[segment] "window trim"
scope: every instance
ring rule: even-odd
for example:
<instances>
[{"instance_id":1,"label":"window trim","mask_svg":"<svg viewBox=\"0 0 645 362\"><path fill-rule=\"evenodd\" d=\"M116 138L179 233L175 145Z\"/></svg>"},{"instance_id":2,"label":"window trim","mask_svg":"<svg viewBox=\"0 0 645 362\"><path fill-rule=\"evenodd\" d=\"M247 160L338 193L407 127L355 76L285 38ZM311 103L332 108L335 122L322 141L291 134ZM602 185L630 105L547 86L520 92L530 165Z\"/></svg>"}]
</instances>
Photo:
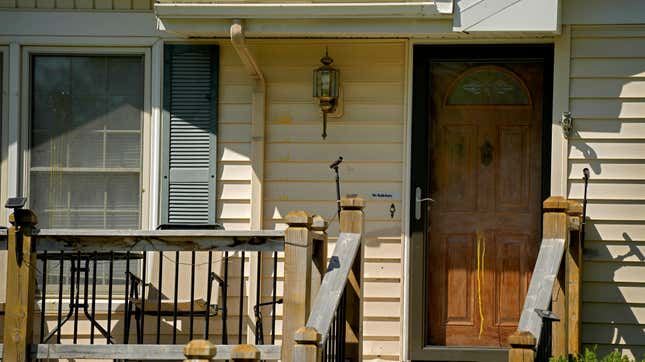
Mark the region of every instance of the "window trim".
<instances>
[{"instance_id":1,"label":"window trim","mask_svg":"<svg viewBox=\"0 0 645 362\"><path fill-rule=\"evenodd\" d=\"M31 90L32 60L34 56L42 55L141 55L144 60L144 77L143 108L141 150L142 154L141 173L141 198L140 229L146 230L151 227L151 219L150 215L152 200L158 195L151 195L151 154L156 151L152 147L157 144L152 138L151 125L152 121L151 92L151 48L118 47L110 48L84 47L46 47L32 46L34 47L23 47L21 61L22 69L21 80L22 84L21 101L21 131L20 153L22 157L19 185L20 184L25 195L29 190L31 157L29 148L30 142L31 120Z\"/></svg>"}]
</instances>

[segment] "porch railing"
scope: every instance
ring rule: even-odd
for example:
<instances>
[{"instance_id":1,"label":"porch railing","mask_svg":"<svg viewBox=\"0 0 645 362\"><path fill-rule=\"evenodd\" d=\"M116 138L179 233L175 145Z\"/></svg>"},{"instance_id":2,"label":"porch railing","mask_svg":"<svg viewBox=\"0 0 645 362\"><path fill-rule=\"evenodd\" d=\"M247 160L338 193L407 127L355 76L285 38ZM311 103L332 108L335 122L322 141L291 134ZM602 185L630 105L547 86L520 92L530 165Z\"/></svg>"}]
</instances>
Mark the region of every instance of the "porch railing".
<instances>
[{"instance_id":1,"label":"porch railing","mask_svg":"<svg viewBox=\"0 0 645 362\"><path fill-rule=\"evenodd\" d=\"M12 215L12 227L0 233L0 250L7 250L7 276L3 342L0 352L5 361L25 361L33 359L83 358L127 360L176 360L184 358L183 344L196 338L215 342L213 359L232 359L251 343L260 360L302 361L294 356L296 330L305 324L319 327L324 334L330 356L339 361L341 356L360 355L360 242L362 238L362 199L343 199L340 221L341 231L335 253L327 267L327 221L301 211L289 213L286 218L288 226L284 231L161 230L153 231L129 230L37 230L37 218L30 210L18 209ZM281 345L277 345L277 305L283 304ZM280 278L278 265L280 251L284 251L284 276ZM255 276L255 283L245 288L245 276ZM97 275L103 273L106 281L101 287L97 284ZM231 298L231 288L238 289L237 301ZM283 281L283 297L277 293L279 281ZM334 314L336 318L334 332L329 332ZM350 326L350 337L345 338L346 324ZM333 309L323 309L325 299ZM207 290L205 294L196 293L199 288ZM310 322L322 316L322 322ZM257 258L248 257L253 253L259 253ZM237 279L232 278L233 271L237 271ZM354 263L353 273L347 266ZM59 328L66 323L66 331ZM338 292L347 289L353 292Z\"/></svg>"},{"instance_id":2,"label":"porch railing","mask_svg":"<svg viewBox=\"0 0 645 362\"><path fill-rule=\"evenodd\" d=\"M543 204L542 242L530 283L517 331L508 338L511 348L509 352L509 362L547 362L551 356L577 355L580 351L580 315L581 311L580 290L582 259L582 248L580 235L582 208L580 203L560 197L549 197Z\"/></svg>"},{"instance_id":3,"label":"porch railing","mask_svg":"<svg viewBox=\"0 0 645 362\"><path fill-rule=\"evenodd\" d=\"M361 263L363 252L362 245L364 224L363 211L364 204L362 199L344 199L341 203L341 218L340 233L319 290L313 302L310 314L305 324L295 332L295 346L293 352L293 361L304 362L332 362L359 361L362 355L361 338L362 293L361 288Z\"/></svg>"}]
</instances>

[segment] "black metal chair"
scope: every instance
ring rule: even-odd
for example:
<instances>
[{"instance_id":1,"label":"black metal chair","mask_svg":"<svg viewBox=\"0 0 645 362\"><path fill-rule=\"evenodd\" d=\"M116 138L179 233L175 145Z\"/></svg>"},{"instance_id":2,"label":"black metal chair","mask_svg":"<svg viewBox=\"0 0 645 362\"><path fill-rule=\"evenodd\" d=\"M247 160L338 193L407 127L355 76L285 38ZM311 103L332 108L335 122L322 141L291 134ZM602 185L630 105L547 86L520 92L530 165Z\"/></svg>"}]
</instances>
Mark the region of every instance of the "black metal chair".
<instances>
[{"instance_id":1,"label":"black metal chair","mask_svg":"<svg viewBox=\"0 0 645 362\"><path fill-rule=\"evenodd\" d=\"M218 311L222 311L223 324L223 334L227 336L226 324L225 320L226 316L226 300L223 300L223 306L208 301L201 298L190 300L181 299L176 301L172 299L147 299L145 296L145 287L149 287L151 283L146 283L131 272L127 272L130 284L128 303L126 306L125 333L129 336L130 328L130 320L133 315L135 319L137 343L142 345L144 332L142 329L142 319L144 315L171 317L188 317L192 315L194 317L202 317L207 320L211 317L218 315ZM220 289L225 288L225 281L213 272L209 275L208 282L210 284L216 281Z\"/></svg>"}]
</instances>

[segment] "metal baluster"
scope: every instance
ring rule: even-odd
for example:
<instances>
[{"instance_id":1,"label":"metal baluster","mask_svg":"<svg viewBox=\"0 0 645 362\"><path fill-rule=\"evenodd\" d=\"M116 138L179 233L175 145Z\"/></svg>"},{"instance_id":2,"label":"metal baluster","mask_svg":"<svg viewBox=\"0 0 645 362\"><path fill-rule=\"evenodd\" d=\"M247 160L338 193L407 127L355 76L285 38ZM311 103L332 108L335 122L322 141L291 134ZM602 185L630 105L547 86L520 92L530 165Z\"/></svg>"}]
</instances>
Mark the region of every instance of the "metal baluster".
<instances>
[{"instance_id":1,"label":"metal baluster","mask_svg":"<svg viewBox=\"0 0 645 362\"><path fill-rule=\"evenodd\" d=\"M273 256L273 276L272 307L271 336L271 344L275 344L276 326L276 316L277 302L276 304L277 298L277 273L278 257L278 253L274 251Z\"/></svg>"},{"instance_id":2,"label":"metal baluster","mask_svg":"<svg viewBox=\"0 0 645 362\"><path fill-rule=\"evenodd\" d=\"M58 300L57 323L57 337L56 339L58 345L61 341L61 329L60 324L61 326L62 312L62 306L64 271L64 253L62 250L60 253L59 277L58 294ZM71 299L70 302L71 304Z\"/></svg>"},{"instance_id":3,"label":"metal baluster","mask_svg":"<svg viewBox=\"0 0 645 362\"><path fill-rule=\"evenodd\" d=\"M245 270L245 253L246 252L242 251L241 255L240 280L240 299L239 306L238 329L238 344L242 344L242 339L243 317L244 316L243 311L244 287L245 278L244 274Z\"/></svg>"},{"instance_id":4,"label":"metal baluster","mask_svg":"<svg viewBox=\"0 0 645 362\"><path fill-rule=\"evenodd\" d=\"M80 286L81 256L79 251L77 254L75 263L76 265L74 272L76 275L76 293L74 307L74 314L73 337L73 343L77 345L78 321L78 314L79 310L78 309L80 302Z\"/></svg>"},{"instance_id":5,"label":"metal baluster","mask_svg":"<svg viewBox=\"0 0 645 362\"><path fill-rule=\"evenodd\" d=\"M142 267L141 290L141 298L143 302L141 305L140 320L140 334L137 343L143 344L144 335L145 319L146 284L147 259L147 252L144 251L142 254Z\"/></svg>"},{"instance_id":6,"label":"metal baluster","mask_svg":"<svg viewBox=\"0 0 645 362\"><path fill-rule=\"evenodd\" d=\"M193 338L193 333L194 311L194 302L195 280L195 269L196 255L195 251L191 251L191 282L190 303L189 326L189 339L192 340ZM207 307L207 314L208 312L208 305ZM209 277L210 279L210 274Z\"/></svg>"},{"instance_id":7,"label":"metal baluster","mask_svg":"<svg viewBox=\"0 0 645 362\"><path fill-rule=\"evenodd\" d=\"M321 354L321 361L324 362L326 361L326 344L327 343L323 344Z\"/></svg>"},{"instance_id":8,"label":"metal baluster","mask_svg":"<svg viewBox=\"0 0 645 362\"><path fill-rule=\"evenodd\" d=\"M261 287L262 275L261 271L262 263L262 252L257 252L258 256L257 261L256 284L256 304L259 312L261 301ZM256 345L260 343L261 340L264 345L264 335L258 335L258 333L264 333L263 328L260 328L258 332L256 327L255 343ZM256 325L262 326L262 314L258 313L255 317L260 319L258 322L256 319Z\"/></svg>"},{"instance_id":9,"label":"metal baluster","mask_svg":"<svg viewBox=\"0 0 645 362\"><path fill-rule=\"evenodd\" d=\"M228 251L225 254L224 279L224 284L222 290L223 309L222 312L222 330L223 328L222 337L222 344L228 344L227 316L228 310L228 279L229 256Z\"/></svg>"},{"instance_id":10,"label":"metal baluster","mask_svg":"<svg viewBox=\"0 0 645 362\"><path fill-rule=\"evenodd\" d=\"M129 335L130 313L129 293L130 265L129 260L130 254L129 250L126 254L126 266L124 296L125 309L124 324L124 337L123 335L124 344L128 344Z\"/></svg>"},{"instance_id":11,"label":"metal baluster","mask_svg":"<svg viewBox=\"0 0 645 362\"><path fill-rule=\"evenodd\" d=\"M332 322L330 339L332 355L332 360L335 361L336 359L336 345L335 341L336 329L337 314L335 311L334 316Z\"/></svg>"},{"instance_id":12,"label":"metal baluster","mask_svg":"<svg viewBox=\"0 0 645 362\"><path fill-rule=\"evenodd\" d=\"M343 362L344 361L345 353L346 327L346 288L342 295L339 307L339 326L338 347L339 353L338 351L339 356L338 361Z\"/></svg>"},{"instance_id":13,"label":"metal baluster","mask_svg":"<svg viewBox=\"0 0 645 362\"><path fill-rule=\"evenodd\" d=\"M93 260L92 283L92 297L91 306L92 310L91 315L91 319L95 322L95 312L96 290L96 285L97 263L97 254L95 251L93 254ZM94 327L95 329L94 323L89 323L91 324L90 339L90 344L94 344Z\"/></svg>"},{"instance_id":14,"label":"metal baluster","mask_svg":"<svg viewBox=\"0 0 645 362\"><path fill-rule=\"evenodd\" d=\"M163 259L163 252L159 250L159 262L158 283L157 314L156 337L156 344L160 344L160 336L161 314L161 303L162 293Z\"/></svg>"},{"instance_id":15,"label":"metal baluster","mask_svg":"<svg viewBox=\"0 0 645 362\"><path fill-rule=\"evenodd\" d=\"M47 275L47 251L44 251L43 255L42 280L42 285L41 292L42 290L41 303L41 317L40 324L39 343L43 344L44 338L44 334L46 323L46 297Z\"/></svg>"},{"instance_id":16,"label":"metal baluster","mask_svg":"<svg viewBox=\"0 0 645 362\"><path fill-rule=\"evenodd\" d=\"M107 321L107 335L108 333L107 342L108 344L112 343L111 336L111 332L112 310L113 286L113 270L114 256L114 252L111 251L110 254L109 264L108 289Z\"/></svg>"},{"instance_id":17,"label":"metal baluster","mask_svg":"<svg viewBox=\"0 0 645 362\"><path fill-rule=\"evenodd\" d=\"M177 330L177 314L178 292L178 283L179 277L178 279L179 269L179 251L175 251L175 264L174 287L174 292L173 315L173 331L172 344L176 344Z\"/></svg>"},{"instance_id":18,"label":"metal baluster","mask_svg":"<svg viewBox=\"0 0 645 362\"><path fill-rule=\"evenodd\" d=\"M212 251L208 251L208 272L207 287L206 306L207 310L206 311L205 322L204 339L208 340L209 336L210 313L211 313L210 307L211 303L212 287L213 280L212 273Z\"/></svg>"}]
</instances>

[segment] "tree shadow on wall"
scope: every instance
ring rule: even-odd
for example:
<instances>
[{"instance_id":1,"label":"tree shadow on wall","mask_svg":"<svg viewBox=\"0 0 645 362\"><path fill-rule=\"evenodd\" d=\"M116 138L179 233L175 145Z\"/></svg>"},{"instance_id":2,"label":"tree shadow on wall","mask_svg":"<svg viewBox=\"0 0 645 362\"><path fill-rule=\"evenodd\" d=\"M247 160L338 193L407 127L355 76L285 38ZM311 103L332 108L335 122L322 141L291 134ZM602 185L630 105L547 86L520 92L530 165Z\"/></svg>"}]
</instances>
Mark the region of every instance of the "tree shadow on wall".
<instances>
[{"instance_id":1,"label":"tree shadow on wall","mask_svg":"<svg viewBox=\"0 0 645 362\"><path fill-rule=\"evenodd\" d=\"M597 346L599 355L605 355L616 349L622 352L624 347L629 354L631 347L642 345L645 340L645 331L642 327L643 322L635 312L634 295L638 290L645 287L645 282L639 281L639 277L634 272L633 268L645 262L645 257L638 245L627 232L623 232L622 237L626 243L595 243L586 247L584 251L585 267L583 271L587 281L583 287L583 317L582 340L586 342L586 347ZM627 251L619 255L612 255L612 249L619 246L625 246ZM633 357L638 358L643 357L635 354ZM594 228L594 233L599 232Z\"/></svg>"}]
</instances>

